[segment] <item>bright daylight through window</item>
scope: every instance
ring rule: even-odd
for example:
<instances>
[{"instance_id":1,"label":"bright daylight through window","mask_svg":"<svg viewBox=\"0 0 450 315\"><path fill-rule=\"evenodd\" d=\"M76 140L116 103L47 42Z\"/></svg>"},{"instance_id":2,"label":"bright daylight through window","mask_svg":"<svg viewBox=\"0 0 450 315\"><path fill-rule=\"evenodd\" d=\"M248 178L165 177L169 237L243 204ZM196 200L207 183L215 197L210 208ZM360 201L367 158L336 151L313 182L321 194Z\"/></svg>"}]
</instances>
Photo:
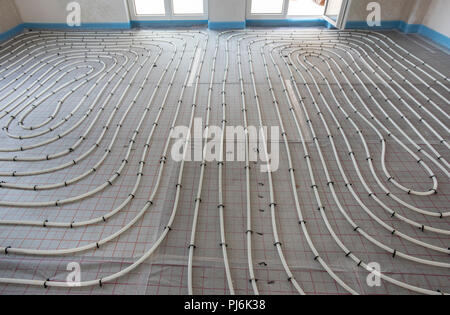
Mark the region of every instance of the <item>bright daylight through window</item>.
<instances>
[{"instance_id":1,"label":"bright daylight through window","mask_svg":"<svg viewBox=\"0 0 450 315\"><path fill-rule=\"evenodd\" d=\"M283 6L284 0L252 0L251 13L254 14L281 14L283 10Z\"/></svg>"},{"instance_id":2,"label":"bright daylight through window","mask_svg":"<svg viewBox=\"0 0 450 315\"><path fill-rule=\"evenodd\" d=\"M137 15L165 15L165 7L164 0L135 0L135 4L136 12Z\"/></svg>"},{"instance_id":3,"label":"bright daylight through window","mask_svg":"<svg viewBox=\"0 0 450 315\"><path fill-rule=\"evenodd\" d=\"M323 15L324 11L324 5L321 5L326 1L304 0L289 0L289 4L288 13L289 16L306 16L310 15L317 16Z\"/></svg>"},{"instance_id":4,"label":"bright daylight through window","mask_svg":"<svg viewBox=\"0 0 450 315\"><path fill-rule=\"evenodd\" d=\"M190 15L196 14L200 15L204 14L204 1L202 0L173 0L173 13L176 14L192 14Z\"/></svg>"}]
</instances>

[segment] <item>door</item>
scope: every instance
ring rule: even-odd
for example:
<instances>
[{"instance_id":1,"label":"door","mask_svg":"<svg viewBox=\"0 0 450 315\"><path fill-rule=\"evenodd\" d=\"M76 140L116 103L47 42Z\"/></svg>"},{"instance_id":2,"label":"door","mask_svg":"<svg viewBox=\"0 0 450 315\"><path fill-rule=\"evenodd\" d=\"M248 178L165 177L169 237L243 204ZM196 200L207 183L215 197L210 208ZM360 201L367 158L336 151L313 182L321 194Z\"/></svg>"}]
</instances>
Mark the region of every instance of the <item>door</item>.
<instances>
[{"instance_id":1,"label":"door","mask_svg":"<svg viewBox=\"0 0 450 315\"><path fill-rule=\"evenodd\" d=\"M325 6L325 10L324 17L328 22L334 26L339 29L344 29L345 27L351 2L351 0L327 0Z\"/></svg>"}]
</instances>

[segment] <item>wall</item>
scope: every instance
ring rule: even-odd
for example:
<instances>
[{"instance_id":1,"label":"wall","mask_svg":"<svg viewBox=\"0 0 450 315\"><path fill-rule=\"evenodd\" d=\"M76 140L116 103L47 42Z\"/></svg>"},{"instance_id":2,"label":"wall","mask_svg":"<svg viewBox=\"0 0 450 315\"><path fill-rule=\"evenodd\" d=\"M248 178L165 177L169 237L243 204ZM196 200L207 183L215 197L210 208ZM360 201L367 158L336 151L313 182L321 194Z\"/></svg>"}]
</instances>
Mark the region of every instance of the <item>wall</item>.
<instances>
[{"instance_id":1,"label":"wall","mask_svg":"<svg viewBox=\"0 0 450 315\"><path fill-rule=\"evenodd\" d=\"M428 11L431 3L431 0L409 0L410 4L407 4L405 8L405 13L402 19L405 23L410 24L420 24L423 22L424 18Z\"/></svg>"},{"instance_id":2,"label":"wall","mask_svg":"<svg viewBox=\"0 0 450 315\"><path fill-rule=\"evenodd\" d=\"M66 23L67 14L66 7L71 0L15 0L15 2L23 22L28 23ZM80 4L82 9L81 16L82 23L128 23L130 22L127 4L125 0L76 0Z\"/></svg>"},{"instance_id":3,"label":"wall","mask_svg":"<svg viewBox=\"0 0 450 315\"><path fill-rule=\"evenodd\" d=\"M0 0L0 33L3 33L12 29L18 25L22 22L15 6L13 0Z\"/></svg>"},{"instance_id":4,"label":"wall","mask_svg":"<svg viewBox=\"0 0 450 315\"><path fill-rule=\"evenodd\" d=\"M405 8L411 7L411 2L416 0L378 0L375 2L379 2L381 6L381 15L382 21L396 21L403 20L405 14ZM366 21L367 17L369 13L367 10L367 4L375 0L353 0L351 6L348 17L348 21ZM408 11L410 9L406 9Z\"/></svg>"},{"instance_id":5,"label":"wall","mask_svg":"<svg viewBox=\"0 0 450 315\"><path fill-rule=\"evenodd\" d=\"M210 29L233 28L245 28L246 12L246 0L209 0L208 3L209 16L209 20L208 24Z\"/></svg>"},{"instance_id":6,"label":"wall","mask_svg":"<svg viewBox=\"0 0 450 315\"><path fill-rule=\"evenodd\" d=\"M209 0L209 20L216 22L241 21L245 21L246 15L246 0Z\"/></svg>"},{"instance_id":7,"label":"wall","mask_svg":"<svg viewBox=\"0 0 450 315\"><path fill-rule=\"evenodd\" d=\"M442 34L450 38L450 18L447 16L450 12L450 0L432 0L428 10L423 20L422 24L429 28Z\"/></svg>"},{"instance_id":8,"label":"wall","mask_svg":"<svg viewBox=\"0 0 450 315\"><path fill-rule=\"evenodd\" d=\"M447 16L450 11L450 0L377 0L381 3L382 17L382 28L398 29L406 33L418 33L450 49L450 20ZM349 15L347 27L352 28L368 28L366 21L368 13L367 4L373 0L353 0Z\"/></svg>"},{"instance_id":9,"label":"wall","mask_svg":"<svg viewBox=\"0 0 450 315\"><path fill-rule=\"evenodd\" d=\"M450 37L450 18L447 17L450 12L450 0L377 0L381 4L382 14L382 21L402 21L408 24L416 25L421 24L449 37ZM366 20L368 13L366 9L368 3L375 0L353 0L348 20L361 22Z\"/></svg>"}]
</instances>

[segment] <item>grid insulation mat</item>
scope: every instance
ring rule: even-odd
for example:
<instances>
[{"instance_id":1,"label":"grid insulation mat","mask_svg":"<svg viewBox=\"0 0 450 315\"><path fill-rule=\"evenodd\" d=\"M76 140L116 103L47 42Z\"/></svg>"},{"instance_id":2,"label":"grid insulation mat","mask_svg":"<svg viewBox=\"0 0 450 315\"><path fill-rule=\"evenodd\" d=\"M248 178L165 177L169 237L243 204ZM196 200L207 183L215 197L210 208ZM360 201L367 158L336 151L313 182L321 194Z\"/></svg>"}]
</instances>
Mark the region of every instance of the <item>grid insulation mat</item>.
<instances>
[{"instance_id":1,"label":"grid insulation mat","mask_svg":"<svg viewBox=\"0 0 450 315\"><path fill-rule=\"evenodd\" d=\"M193 28L189 29L77 32L29 30L0 45L0 290L0 294L284 294L450 294L449 222L450 204L449 90L450 59L447 51L420 37L396 32L342 31L311 28L259 29L219 32ZM194 118L202 118L202 128L210 126L277 126L280 134L268 135L271 145L257 144L245 137L239 141L217 135L218 160L176 161L171 156L173 144L184 137L172 138L176 126L193 127ZM262 172L263 160L232 162L224 158L232 154L227 145L236 143L264 157L279 146L279 167L270 173ZM381 274L372 271L379 265ZM80 277L72 276L78 269Z\"/></svg>"}]
</instances>

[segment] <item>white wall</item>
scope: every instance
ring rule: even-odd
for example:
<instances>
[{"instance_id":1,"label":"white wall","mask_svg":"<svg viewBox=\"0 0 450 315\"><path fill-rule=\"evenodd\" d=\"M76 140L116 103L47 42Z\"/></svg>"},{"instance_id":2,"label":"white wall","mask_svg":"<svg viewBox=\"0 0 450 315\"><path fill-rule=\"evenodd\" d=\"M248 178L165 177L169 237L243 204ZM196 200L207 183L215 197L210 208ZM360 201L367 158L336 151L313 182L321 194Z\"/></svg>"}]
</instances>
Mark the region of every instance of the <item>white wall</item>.
<instances>
[{"instance_id":1,"label":"white wall","mask_svg":"<svg viewBox=\"0 0 450 315\"><path fill-rule=\"evenodd\" d=\"M450 19L448 15L450 14L450 0L432 0L428 10L423 20L422 24L440 33L450 37Z\"/></svg>"},{"instance_id":2,"label":"white wall","mask_svg":"<svg viewBox=\"0 0 450 315\"><path fill-rule=\"evenodd\" d=\"M66 7L71 0L15 0L16 5L22 19L26 23L66 23L67 14ZM126 0L76 0L80 4L82 9L81 16L82 23L128 23L130 19L129 18L128 9L126 4Z\"/></svg>"},{"instance_id":3,"label":"white wall","mask_svg":"<svg viewBox=\"0 0 450 315\"><path fill-rule=\"evenodd\" d=\"M423 22L424 18L428 11L431 3L431 0L409 0L410 4L408 4L405 8L405 12L404 16L402 20L408 24L420 24Z\"/></svg>"},{"instance_id":4,"label":"white wall","mask_svg":"<svg viewBox=\"0 0 450 315\"><path fill-rule=\"evenodd\" d=\"M20 24L21 24L21 20L13 1L14 0L0 0L0 33L2 33L7 31L11 29Z\"/></svg>"},{"instance_id":5,"label":"white wall","mask_svg":"<svg viewBox=\"0 0 450 315\"><path fill-rule=\"evenodd\" d=\"M377 0L376 2L380 3L381 7L381 15L382 21L389 21L404 20L405 8L408 12L411 5L411 2L416 0ZM367 11L367 4L375 0L353 0L351 6L348 17L348 21L366 21L369 11Z\"/></svg>"},{"instance_id":6,"label":"white wall","mask_svg":"<svg viewBox=\"0 0 450 315\"><path fill-rule=\"evenodd\" d=\"M209 20L212 22L228 22L245 21L246 17L246 0L209 0Z\"/></svg>"},{"instance_id":7,"label":"white wall","mask_svg":"<svg viewBox=\"0 0 450 315\"><path fill-rule=\"evenodd\" d=\"M382 20L387 21L400 20L410 24L422 24L438 32L450 37L450 17L448 16L450 13L450 0L376 0L381 4L382 16ZM375 0L353 0L348 19L350 21L365 21L369 12L366 9L368 3Z\"/></svg>"}]
</instances>

